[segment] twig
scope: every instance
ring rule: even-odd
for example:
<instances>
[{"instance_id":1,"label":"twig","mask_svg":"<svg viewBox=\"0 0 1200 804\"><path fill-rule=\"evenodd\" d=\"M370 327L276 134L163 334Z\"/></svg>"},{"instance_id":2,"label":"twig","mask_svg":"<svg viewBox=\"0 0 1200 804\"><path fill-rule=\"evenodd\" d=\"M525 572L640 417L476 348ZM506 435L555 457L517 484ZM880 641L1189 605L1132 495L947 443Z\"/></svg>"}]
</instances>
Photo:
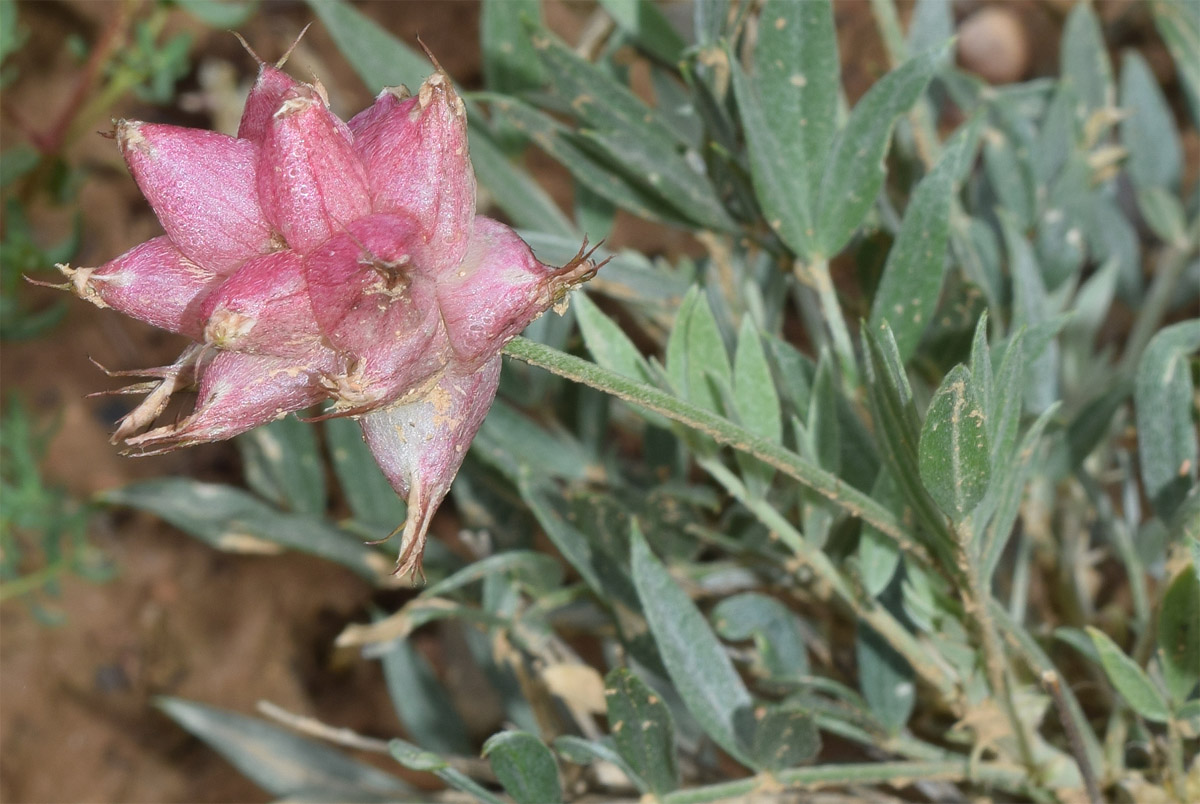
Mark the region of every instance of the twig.
<instances>
[{"instance_id":1,"label":"twig","mask_svg":"<svg viewBox=\"0 0 1200 804\"><path fill-rule=\"evenodd\" d=\"M1095 774L1087 755L1082 736L1076 727L1063 693L1058 673L1052 669L1041 673L1041 681L1051 696L1060 721L1066 733L1070 750L1082 777L1090 804L1104 804Z\"/></svg>"}]
</instances>

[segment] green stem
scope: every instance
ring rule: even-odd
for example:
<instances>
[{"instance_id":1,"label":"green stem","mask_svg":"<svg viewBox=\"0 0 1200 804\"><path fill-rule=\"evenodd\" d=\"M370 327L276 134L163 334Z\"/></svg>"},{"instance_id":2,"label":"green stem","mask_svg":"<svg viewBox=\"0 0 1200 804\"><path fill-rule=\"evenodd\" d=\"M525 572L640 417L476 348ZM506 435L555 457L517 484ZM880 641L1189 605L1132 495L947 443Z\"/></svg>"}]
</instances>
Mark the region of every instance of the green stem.
<instances>
[{"instance_id":1,"label":"green stem","mask_svg":"<svg viewBox=\"0 0 1200 804\"><path fill-rule=\"evenodd\" d=\"M972 546L974 531L968 517L958 524L956 532L959 542L959 562L967 586L962 591L966 615L974 619L984 651L985 668L993 695L998 696L1016 741L1021 761L1035 779L1040 773L1032 753L1030 739L1016 707L1008 665L990 608L991 594L983 580L977 553Z\"/></svg>"},{"instance_id":2,"label":"green stem","mask_svg":"<svg viewBox=\"0 0 1200 804\"><path fill-rule=\"evenodd\" d=\"M892 513L870 497L784 447L755 435L722 417L697 407L672 395L543 344L518 336L505 347L504 353L511 357L596 389L693 429L720 443L756 458L824 497L840 510L869 524L896 542L906 552L931 562Z\"/></svg>"},{"instance_id":3,"label":"green stem","mask_svg":"<svg viewBox=\"0 0 1200 804\"><path fill-rule=\"evenodd\" d=\"M1017 622L1010 617L1004 607L995 600L990 600L989 606L993 621L1011 646L1035 675L1042 677L1047 673L1058 675L1057 670L1049 657L1033 637ZM1105 755L1100 743L1071 687L1067 685L1060 688L1064 715L1071 720L1071 729L1078 735L1083 746L1083 751L1090 768L1105 768ZM1110 767L1120 767L1116 764Z\"/></svg>"},{"instance_id":4,"label":"green stem","mask_svg":"<svg viewBox=\"0 0 1200 804\"><path fill-rule=\"evenodd\" d=\"M812 288L816 293L821 308L822 316L828 328L834 351L842 368L842 375L848 389L857 387L857 364L851 336L833 284L827 258L816 256L806 262L798 260L794 263L793 270L798 281Z\"/></svg>"},{"instance_id":5,"label":"green stem","mask_svg":"<svg viewBox=\"0 0 1200 804\"><path fill-rule=\"evenodd\" d=\"M829 764L821 766L789 769L770 775L763 774L734 781L677 791L662 797L663 804L692 804L748 797L757 792L782 792L778 788L808 790L858 785L891 784L906 786L917 780L975 783L1008 791L1036 801L1053 801L1051 797L1028 784L1028 778L1023 770L999 764L974 764L966 759L940 762L891 762L848 764Z\"/></svg>"}]
</instances>

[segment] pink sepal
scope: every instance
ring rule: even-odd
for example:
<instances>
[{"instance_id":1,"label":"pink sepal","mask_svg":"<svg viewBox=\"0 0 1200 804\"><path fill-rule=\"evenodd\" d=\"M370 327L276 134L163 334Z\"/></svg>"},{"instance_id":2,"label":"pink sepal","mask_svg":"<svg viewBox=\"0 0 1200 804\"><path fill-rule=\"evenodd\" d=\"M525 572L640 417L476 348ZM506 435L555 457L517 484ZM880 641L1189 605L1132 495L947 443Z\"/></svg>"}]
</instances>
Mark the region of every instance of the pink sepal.
<instances>
[{"instance_id":1,"label":"pink sepal","mask_svg":"<svg viewBox=\"0 0 1200 804\"><path fill-rule=\"evenodd\" d=\"M314 372L290 360L233 352L219 351L201 370L196 408L192 414L177 424L157 428L141 435L126 439L126 444L139 454L154 453L194 444L227 439L295 411L309 407L325 398L326 394Z\"/></svg>"},{"instance_id":2,"label":"pink sepal","mask_svg":"<svg viewBox=\"0 0 1200 804\"><path fill-rule=\"evenodd\" d=\"M423 84L416 96L402 101L389 91L381 94L371 108L354 119L355 148L367 170L375 212L412 215L417 221L422 244L421 263L434 277L455 267L466 250L475 213L476 182L469 158L465 108L445 75L437 72Z\"/></svg>"},{"instance_id":3,"label":"pink sepal","mask_svg":"<svg viewBox=\"0 0 1200 804\"><path fill-rule=\"evenodd\" d=\"M260 63L259 74L247 98L237 134L238 138L252 141L260 145L270 126L271 118L279 108L287 91L298 86L298 82L276 67L267 63Z\"/></svg>"},{"instance_id":4,"label":"pink sepal","mask_svg":"<svg viewBox=\"0 0 1200 804\"><path fill-rule=\"evenodd\" d=\"M184 257L167 236L160 236L140 244L119 257L95 269L60 266L78 296L102 307L111 307L129 316L157 327L198 339L202 329L201 305L204 299L221 281L221 277Z\"/></svg>"},{"instance_id":5,"label":"pink sepal","mask_svg":"<svg viewBox=\"0 0 1200 804\"><path fill-rule=\"evenodd\" d=\"M347 232L330 239L305 258L304 269L314 314L326 339L348 361L345 375L331 378L337 386L333 393L340 409L365 412L393 400L429 379L444 363L448 350L432 283L412 260L408 245L411 240L412 221L397 216L372 215L349 224Z\"/></svg>"},{"instance_id":6,"label":"pink sepal","mask_svg":"<svg viewBox=\"0 0 1200 804\"><path fill-rule=\"evenodd\" d=\"M220 274L228 274L249 257L272 249L272 232L259 206L255 176L258 148L252 143L210 131L121 120L117 125L117 139L130 170L166 232L179 250L194 262Z\"/></svg>"},{"instance_id":7,"label":"pink sepal","mask_svg":"<svg viewBox=\"0 0 1200 804\"><path fill-rule=\"evenodd\" d=\"M442 278L438 285L438 301L451 345L459 359L468 365L475 365L493 355L549 307L562 301L570 288L592 276L597 268L583 249L563 268L553 268L538 261L528 246L510 227L481 216L476 218L470 246L457 271Z\"/></svg>"},{"instance_id":8,"label":"pink sepal","mask_svg":"<svg viewBox=\"0 0 1200 804\"><path fill-rule=\"evenodd\" d=\"M326 106L314 89L305 85L299 85L285 92L282 103L273 116L259 153L258 194L266 218L296 251L307 253L354 220L371 212L365 170L353 150L350 131Z\"/></svg>"},{"instance_id":9,"label":"pink sepal","mask_svg":"<svg viewBox=\"0 0 1200 804\"><path fill-rule=\"evenodd\" d=\"M321 344L321 333L312 310L300 256L289 250L250 259L205 300L200 311L205 322L203 334L205 342L227 350L292 358L306 358L306 363L322 370L332 370L334 354Z\"/></svg>"},{"instance_id":10,"label":"pink sepal","mask_svg":"<svg viewBox=\"0 0 1200 804\"><path fill-rule=\"evenodd\" d=\"M366 416L360 421L366 443L394 489L407 499L408 513L402 534L396 573L402 575L412 572L419 573L427 532L434 513L449 490L469 447L495 397L499 380L501 359L498 355L473 373L461 373L458 364L450 364L435 387L420 399L395 405Z\"/></svg>"}]
</instances>

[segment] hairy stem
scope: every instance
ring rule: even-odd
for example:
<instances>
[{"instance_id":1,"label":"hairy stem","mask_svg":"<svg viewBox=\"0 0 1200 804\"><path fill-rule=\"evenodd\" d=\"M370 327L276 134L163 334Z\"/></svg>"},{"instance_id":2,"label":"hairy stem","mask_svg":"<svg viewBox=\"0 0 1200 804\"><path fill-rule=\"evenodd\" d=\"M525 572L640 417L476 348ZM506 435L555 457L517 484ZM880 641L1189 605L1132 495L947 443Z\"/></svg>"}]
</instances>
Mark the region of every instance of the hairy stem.
<instances>
[{"instance_id":1,"label":"hairy stem","mask_svg":"<svg viewBox=\"0 0 1200 804\"><path fill-rule=\"evenodd\" d=\"M896 542L906 552L929 568L936 566L892 513L869 496L782 446L755 435L719 415L700 408L663 391L540 343L517 337L505 347L504 353L511 357L596 389L695 430L722 444L752 456L819 494L845 513L871 525Z\"/></svg>"},{"instance_id":2,"label":"hairy stem","mask_svg":"<svg viewBox=\"0 0 1200 804\"><path fill-rule=\"evenodd\" d=\"M1031 742L1016 706L1007 660L990 609L991 593L983 582L978 559L971 545L973 530L968 516L957 528L959 543L959 561L967 587L961 590L966 615L974 620L984 651L985 668L992 693L999 697L1014 736L1022 762L1035 779L1040 771L1032 753Z\"/></svg>"},{"instance_id":3,"label":"hairy stem","mask_svg":"<svg viewBox=\"0 0 1200 804\"><path fill-rule=\"evenodd\" d=\"M807 261L797 260L793 265L793 272L798 281L814 290L818 298L823 318L828 328L834 352L841 364L842 374L848 388L857 386L857 363L850 333L833 284L827 259L823 257L815 257Z\"/></svg>"}]
</instances>

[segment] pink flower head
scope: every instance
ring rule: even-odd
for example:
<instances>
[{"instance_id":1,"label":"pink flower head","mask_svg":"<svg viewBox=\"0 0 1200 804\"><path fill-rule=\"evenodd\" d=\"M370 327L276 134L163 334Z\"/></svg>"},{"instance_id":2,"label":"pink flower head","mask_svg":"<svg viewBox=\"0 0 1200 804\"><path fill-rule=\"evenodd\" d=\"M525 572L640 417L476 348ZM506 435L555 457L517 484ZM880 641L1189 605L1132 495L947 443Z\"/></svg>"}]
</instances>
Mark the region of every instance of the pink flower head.
<instances>
[{"instance_id":1,"label":"pink flower head","mask_svg":"<svg viewBox=\"0 0 1200 804\"><path fill-rule=\"evenodd\" d=\"M153 378L144 401L122 420L114 436L137 455L229 438L295 411L326 401L330 415L354 416L390 484L409 502L397 573L418 572L427 530L497 392L501 348L528 324L599 268L583 250L562 269L542 265L510 227L475 214L475 178L469 158L465 107L440 67L416 92L388 89L347 124L330 112L323 87L297 82L274 66L261 63L236 138L201 130L123 120L116 124L116 139L134 177L166 232L96 269L59 266L78 296L194 340L174 365L144 372ZM153 427L175 390L197 389L195 409L178 423Z\"/></svg>"}]
</instances>

